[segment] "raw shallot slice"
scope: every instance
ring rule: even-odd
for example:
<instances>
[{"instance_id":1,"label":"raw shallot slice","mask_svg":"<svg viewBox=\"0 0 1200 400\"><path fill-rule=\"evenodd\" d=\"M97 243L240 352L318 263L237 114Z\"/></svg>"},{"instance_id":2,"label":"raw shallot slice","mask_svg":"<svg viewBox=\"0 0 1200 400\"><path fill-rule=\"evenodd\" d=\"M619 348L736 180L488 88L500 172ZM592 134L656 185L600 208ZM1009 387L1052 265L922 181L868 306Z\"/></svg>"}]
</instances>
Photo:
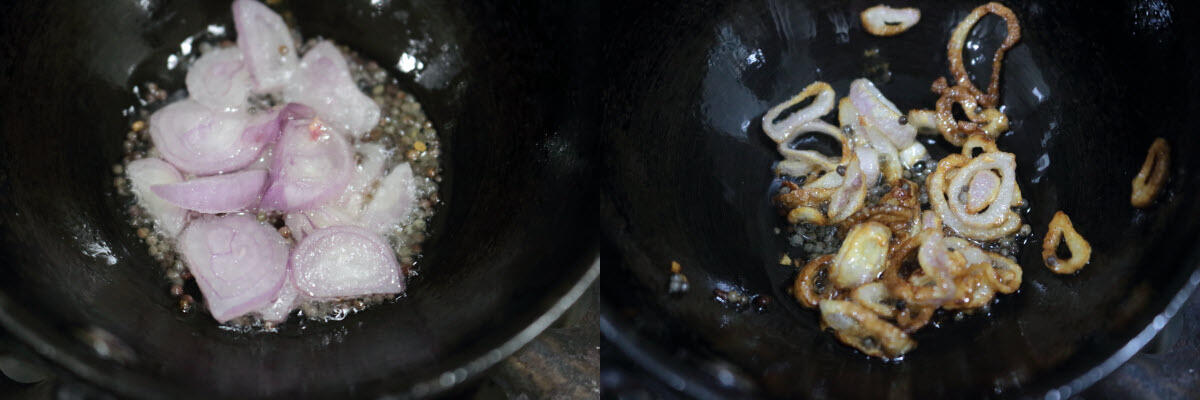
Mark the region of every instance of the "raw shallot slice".
<instances>
[{"instance_id":1,"label":"raw shallot slice","mask_svg":"<svg viewBox=\"0 0 1200 400\"><path fill-rule=\"evenodd\" d=\"M379 235L358 227L346 226L335 226L314 231L298 244L290 256L296 285L302 294L316 298L335 298L354 297L373 294L387 294L404 292L404 280L392 249Z\"/></svg>"},{"instance_id":2,"label":"raw shallot slice","mask_svg":"<svg viewBox=\"0 0 1200 400\"><path fill-rule=\"evenodd\" d=\"M186 222L187 211L161 198L151 190L152 186L160 184L170 184L182 181L182 175L172 166L159 158L145 158L130 162L125 169L127 176L130 181L132 191L139 203L153 218L158 228L171 236L178 235L183 228Z\"/></svg>"},{"instance_id":3,"label":"raw shallot slice","mask_svg":"<svg viewBox=\"0 0 1200 400\"><path fill-rule=\"evenodd\" d=\"M150 116L150 133L154 144L164 159L185 172L200 175L208 175L224 172L232 172L247 166L255 160L271 138L243 134L251 120L244 112L229 112L213 111L193 100L184 100L168 105Z\"/></svg>"},{"instance_id":4,"label":"raw shallot slice","mask_svg":"<svg viewBox=\"0 0 1200 400\"><path fill-rule=\"evenodd\" d=\"M262 207L286 212L299 211L315 208L328 200L339 196L345 189L354 171L355 164L350 146L343 135L324 125L319 118L289 120L285 124L280 138L274 148L269 183L261 203Z\"/></svg>"},{"instance_id":5,"label":"raw shallot slice","mask_svg":"<svg viewBox=\"0 0 1200 400\"><path fill-rule=\"evenodd\" d=\"M408 216L415 203L416 191L412 170L408 163L401 163L395 167L381 182L372 199L366 206L361 217L363 226L377 233L382 234L386 233Z\"/></svg>"},{"instance_id":6,"label":"raw shallot slice","mask_svg":"<svg viewBox=\"0 0 1200 400\"><path fill-rule=\"evenodd\" d=\"M246 106L251 84L249 72L242 61L243 57L242 52L235 47L215 49L201 56L189 69L185 80L190 98L206 106L216 110L235 111Z\"/></svg>"},{"instance_id":7,"label":"raw shallot slice","mask_svg":"<svg viewBox=\"0 0 1200 400\"><path fill-rule=\"evenodd\" d=\"M297 55L298 51L288 28L282 18L268 7L254 0L235 0L232 7L237 35L237 44L242 52L255 86L256 93L263 93L281 89L294 74L298 66Z\"/></svg>"},{"instance_id":8,"label":"raw shallot slice","mask_svg":"<svg viewBox=\"0 0 1200 400\"><path fill-rule=\"evenodd\" d=\"M263 321L268 322L278 323L286 321L297 302L299 298L299 292L294 283L289 268L287 275L283 284L275 299L265 307L258 311Z\"/></svg>"},{"instance_id":9,"label":"raw shallot slice","mask_svg":"<svg viewBox=\"0 0 1200 400\"><path fill-rule=\"evenodd\" d=\"M284 220L285 224L289 229L292 238L298 242L303 240L306 236L317 229L318 229L313 223L306 213L302 212L295 212L284 215Z\"/></svg>"},{"instance_id":10,"label":"raw shallot slice","mask_svg":"<svg viewBox=\"0 0 1200 400\"><path fill-rule=\"evenodd\" d=\"M285 87L284 94L286 99L308 105L314 108L320 118L340 131L357 138L376 126L381 114L379 106L360 90L351 76L347 64L340 51L330 41L322 41L306 52L300 63L300 69L290 84Z\"/></svg>"},{"instance_id":11,"label":"raw shallot slice","mask_svg":"<svg viewBox=\"0 0 1200 400\"><path fill-rule=\"evenodd\" d=\"M179 250L203 294L212 316L219 322L224 322L247 313L267 306L277 298L286 276L288 261L288 243L272 226L258 222L252 215L235 214L218 217L208 216L193 222L179 237Z\"/></svg>"},{"instance_id":12,"label":"raw shallot slice","mask_svg":"<svg viewBox=\"0 0 1200 400\"><path fill-rule=\"evenodd\" d=\"M204 213L225 213L244 210L257 204L267 178L267 172L262 170L247 170L234 173L197 178L183 182L153 185L150 189L161 198L180 207Z\"/></svg>"}]
</instances>

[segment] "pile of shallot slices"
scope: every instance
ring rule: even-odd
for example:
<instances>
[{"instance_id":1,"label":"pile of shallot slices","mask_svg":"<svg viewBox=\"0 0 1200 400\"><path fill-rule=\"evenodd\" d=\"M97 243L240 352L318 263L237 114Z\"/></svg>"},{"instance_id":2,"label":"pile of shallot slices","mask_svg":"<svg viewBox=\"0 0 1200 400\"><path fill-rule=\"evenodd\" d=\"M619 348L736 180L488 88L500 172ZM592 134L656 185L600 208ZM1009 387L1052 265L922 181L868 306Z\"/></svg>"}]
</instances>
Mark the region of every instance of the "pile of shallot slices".
<instances>
[{"instance_id":1,"label":"pile of shallot slices","mask_svg":"<svg viewBox=\"0 0 1200 400\"><path fill-rule=\"evenodd\" d=\"M280 16L254 0L236 0L232 8L238 35L236 46L210 50L194 63L185 77L189 97L163 107L150 116L149 128L154 147L149 156L129 163L125 170L135 196L163 234L176 239L176 249L198 284L212 317L221 323L252 313L269 322L285 321L292 310L302 301L346 299L370 295L403 293L405 278L385 235L404 223L415 202L413 170L404 162L385 172L389 151L378 144L359 143L359 138L378 124L381 108L356 86L341 52L330 41L319 42L301 56L289 29ZM249 96L272 96L286 103L265 111L250 106ZM280 214L290 231L288 238L255 215Z\"/></svg>"},{"instance_id":2,"label":"pile of shallot slices","mask_svg":"<svg viewBox=\"0 0 1200 400\"><path fill-rule=\"evenodd\" d=\"M834 228L830 240L842 240L835 254L807 250L801 263L791 292L802 305L820 310L822 323L843 343L876 358L897 359L917 346L911 335L928 324L938 310L967 314L986 310L999 294L1013 294L1021 286L1023 270L1016 262L1015 251L1032 230L1021 213L1029 207L1016 180L1016 155L1000 149L994 140L1010 128L999 104L999 78L1004 53L1020 40L1020 27L1013 12L999 3L988 3L973 10L954 29L947 50L955 85L940 77L930 87L941 96L934 110L900 111L869 79L858 79L851 82L848 95L837 102L839 127L821 119L834 110L836 94L828 83L816 81L791 99L769 110L762 119L763 132L776 143L783 159L775 167L777 175L787 178L775 199L794 231L804 238L824 228ZM962 64L964 44L972 27L988 13L1005 19L1008 34L993 55L992 76L986 91L975 87ZM1073 274L1090 261L1090 246L1074 229L1065 213L1058 211L1043 244L1043 258L1053 273ZM830 156L814 150L793 148L793 141L808 133L831 137L841 144L840 156ZM959 149L936 161L917 138L919 134L941 135L947 145ZM1055 252L1064 238L1072 255L1068 260L1057 256ZM968 120L957 120L951 109L958 103ZM810 105L788 112L810 98Z\"/></svg>"}]
</instances>

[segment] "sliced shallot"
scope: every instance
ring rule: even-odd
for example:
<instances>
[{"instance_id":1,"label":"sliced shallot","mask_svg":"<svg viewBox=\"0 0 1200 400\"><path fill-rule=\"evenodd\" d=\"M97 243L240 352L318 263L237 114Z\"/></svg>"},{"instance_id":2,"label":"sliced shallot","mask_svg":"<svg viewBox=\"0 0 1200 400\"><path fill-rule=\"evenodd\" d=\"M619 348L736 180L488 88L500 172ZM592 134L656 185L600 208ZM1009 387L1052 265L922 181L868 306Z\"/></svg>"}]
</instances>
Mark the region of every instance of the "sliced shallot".
<instances>
[{"instance_id":1,"label":"sliced shallot","mask_svg":"<svg viewBox=\"0 0 1200 400\"><path fill-rule=\"evenodd\" d=\"M171 236L178 235L183 228L186 222L187 211L161 198L151 190L152 186L160 184L170 184L182 181L184 177L172 166L159 158L145 158L130 162L126 167L126 174L130 181L132 191L139 203L153 218L158 228Z\"/></svg>"},{"instance_id":2,"label":"sliced shallot","mask_svg":"<svg viewBox=\"0 0 1200 400\"><path fill-rule=\"evenodd\" d=\"M243 135L251 119L244 113L213 111L193 100L184 100L168 105L150 116L150 131L153 142L164 159L183 171L199 175L207 175L238 170L252 163L258 156L270 138Z\"/></svg>"},{"instance_id":3,"label":"sliced shallot","mask_svg":"<svg viewBox=\"0 0 1200 400\"><path fill-rule=\"evenodd\" d=\"M361 218L364 227L381 234L388 232L396 225L402 222L415 205L416 191L412 170L408 163L401 163L395 167L380 183L371 201L366 205Z\"/></svg>"},{"instance_id":4,"label":"sliced shallot","mask_svg":"<svg viewBox=\"0 0 1200 400\"><path fill-rule=\"evenodd\" d=\"M300 297L298 289L296 288L289 268L284 282L275 299L265 307L258 310L262 320L266 322L280 323L286 321L297 302Z\"/></svg>"},{"instance_id":5,"label":"sliced shallot","mask_svg":"<svg viewBox=\"0 0 1200 400\"><path fill-rule=\"evenodd\" d=\"M294 74L298 66L297 56L298 50L287 26L281 17L265 5L253 0L235 0L232 6L233 15L238 36L237 43L242 52L255 86L255 92L263 93L281 89Z\"/></svg>"},{"instance_id":6,"label":"sliced shallot","mask_svg":"<svg viewBox=\"0 0 1200 400\"><path fill-rule=\"evenodd\" d=\"M213 317L221 323L249 312L265 307L275 300L285 280L288 260L288 244L274 228L248 215L238 214L218 217L208 216L193 222L179 237L179 249L198 285Z\"/></svg>"},{"instance_id":7,"label":"sliced shallot","mask_svg":"<svg viewBox=\"0 0 1200 400\"><path fill-rule=\"evenodd\" d=\"M311 106L326 123L345 133L358 137L375 127L379 120L381 113L379 106L359 89L350 74L347 64L340 51L330 41L322 41L306 52L300 63L300 68L296 76L284 91L285 98Z\"/></svg>"},{"instance_id":8,"label":"sliced shallot","mask_svg":"<svg viewBox=\"0 0 1200 400\"><path fill-rule=\"evenodd\" d=\"M289 212L314 208L341 194L346 187L354 170L354 161L350 146L343 135L324 125L319 118L289 120L285 124L280 138L273 150L273 158L269 183L261 203L262 207Z\"/></svg>"},{"instance_id":9,"label":"sliced shallot","mask_svg":"<svg viewBox=\"0 0 1200 400\"><path fill-rule=\"evenodd\" d=\"M876 128L898 149L908 148L915 140L916 130L913 126L907 123L907 116L900 111L895 105L882 94L870 80L862 78L852 81L849 97L852 103L862 117L868 121L868 129Z\"/></svg>"},{"instance_id":10,"label":"sliced shallot","mask_svg":"<svg viewBox=\"0 0 1200 400\"><path fill-rule=\"evenodd\" d=\"M829 84L819 81L811 84L789 100L770 109L762 118L762 126L765 133L773 140L778 143L788 142L792 135L807 123L818 119L831 111L834 105L835 93ZM809 98L813 98L811 104L788 115L780 122L775 122L785 110Z\"/></svg>"},{"instance_id":11,"label":"sliced shallot","mask_svg":"<svg viewBox=\"0 0 1200 400\"><path fill-rule=\"evenodd\" d=\"M257 204L267 178L267 172L262 170L247 170L234 173L197 178L183 182L152 185L151 190L161 198L173 204L183 208L209 214L234 212L246 209Z\"/></svg>"},{"instance_id":12,"label":"sliced shallot","mask_svg":"<svg viewBox=\"0 0 1200 400\"><path fill-rule=\"evenodd\" d=\"M292 254L291 261L296 285L302 294L316 298L336 298L353 297L374 294L388 294L404 292L404 280L392 250L384 240L376 234L358 227L338 226L316 230L299 243Z\"/></svg>"},{"instance_id":13,"label":"sliced shallot","mask_svg":"<svg viewBox=\"0 0 1200 400\"><path fill-rule=\"evenodd\" d=\"M907 30L920 21L920 11L916 8L894 8L883 5L878 5L864 10L860 15L861 22L866 30L870 33L877 36L890 36L897 35Z\"/></svg>"},{"instance_id":14,"label":"sliced shallot","mask_svg":"<svg viewBox=\"0 0 1200 400\"><path fill-rule=\"evenodd\" d=\"M235 111L243 108L246 104L252 82L249 73L242 60L243 55L239 48L217 48L201 56L189 69L185 80L190 98L206 106L216 110Z\"/></svg>"}]
</instances>

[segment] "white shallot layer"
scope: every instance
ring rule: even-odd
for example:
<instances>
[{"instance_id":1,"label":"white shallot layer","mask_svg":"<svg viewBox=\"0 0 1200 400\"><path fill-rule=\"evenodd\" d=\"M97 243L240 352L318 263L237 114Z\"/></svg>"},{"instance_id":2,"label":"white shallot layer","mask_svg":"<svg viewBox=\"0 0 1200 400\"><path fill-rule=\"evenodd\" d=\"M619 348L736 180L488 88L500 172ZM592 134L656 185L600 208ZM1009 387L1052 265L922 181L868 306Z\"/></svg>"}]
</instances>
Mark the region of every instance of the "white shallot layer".
<instances>
[{"instance_id":1,"label":"white shallot layer","mask_svg":"<svg viewBox=\"0 0 1200 400\"><path fill-rule=\"evenodd\" d=\"M195 61L189 69L185 80L189 95L194 100L214 110L229 111L237 111L247 106L251 83L249 71L243 62L243 55L240 49L232 47L215 49L205 54Z\"/></svg>"},{"instance_id":2,"label":"white shallot layer","mask_svg":"<svg viewBox=\"0 0 1200 400\"><path fill-rule=\"evenodd\" d=\"M235 0L232 6L233 15L237 32L237 46L242 52L254 84L254 92L259 93L272 92L283 88L298 68L297 48L286 24L281 17L265 5L253 0Z\"/></svg>"},{"instance_id":3,"label":"white shallot layer","mask_svg":"<svg viewBox=\"0 0 1200 400\"><path fill-rule=\"evenodd\" d=\"M150 134L157 149L164 159L182 171L198 175L208 175L239 170L253 162L266 144L266 138L254 137L245 137L244 133L252 119L244 112L232 112L214 111L191 99L170 104L152 114L150 118Z\"/></svg>"},{"instance_id":4,"label":"white shallot layer","mask_svg":"<svg viewBox=\"0 0 1200 400\"><path fill-rule=\"evenodd\" d=\"M299 291L295 286L295 282L292 276L291 268L289 266L283 285L273 301L266 306L257 310L262 320L266 322L279 323L287 320L291 312L296 306L300 298Z\"/></svg>"},{"instance_id":5,"label":"white shallot layer","mask_svg":"<svg viewBox=\"0 0 1200 400\"><path fill-rule=\"evenodd\" d=\"M298 244L291 257L291 263L297 287L303 295L315 298L337 298L376 294L401 293L404 289L404 279L390 247L376 234L361 228L348 226L335 226L314 231Z\"/></svg>"},{"instance_id":6,"label":"white shallot layer","mask_svg":"<svg viewBox=\"0 0 1200 400\"><path fill-rule=\"evenodd\" d=\"M354 137L359 137L377 125L381 112L379 106L359 89L351 76L346 62L341 53L331 42L321 41L306 52L301 60L298 73L284 89L284 97L289 101L303 103L315 109L320 118L338 130Z\"/></svg>"},{"instance_id":7,"label":"white shallot layer","mask_svg":"<svg viewBox=\"0 0 1200 400\"><path fill-rule=\"evenodd\" d=\"M414 177L410 165L406 163L401 163L395 167L380 183L371 201L366 205L361 218L364 227L379 234L385 234L401 224L415 206L416 192Z\"/></svg>"},{"instance_id":8,"label":"white shallot layer","mask_svg":"<svg viewBox=\"0 0 1200 400\"><path fill-rule=\"evenodd\" d=\"M169 236L177 236L186 224L187 211L161 198L151 190L152 186L162 184L172 184L183 181L183 176L172 166L159 158L145 158L128 163L126 167L126 173L131 182L131 190L136 197L139 203L152 217L156 226Z\"/></svg>"},{"instance_id":9,"label":"white shallot layer","mask_svg":"<svg viewBox=\"0 0 1200 400\"><path fill-rule=\"evenodd\" d=\"M274 228L246 214L231 214L223 216L207 216L192 223L179 237L179 251L197 282L214 319L223 322L266 306L276 299L285 279L290 245Z\"/></svg>"}]
</instances>

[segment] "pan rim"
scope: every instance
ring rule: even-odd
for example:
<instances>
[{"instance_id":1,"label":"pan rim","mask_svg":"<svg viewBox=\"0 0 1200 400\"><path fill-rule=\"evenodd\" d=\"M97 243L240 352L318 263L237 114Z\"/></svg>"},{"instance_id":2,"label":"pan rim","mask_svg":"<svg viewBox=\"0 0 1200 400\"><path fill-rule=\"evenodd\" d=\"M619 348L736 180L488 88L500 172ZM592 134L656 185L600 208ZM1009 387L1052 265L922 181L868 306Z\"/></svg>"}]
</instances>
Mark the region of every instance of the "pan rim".
<instances>
[{"instance_id":1,"label":"pan rim","mask_svg":"<svg viewBox=\"0 0 1200 400\"><path fill-rule=\"evenodd\" d=\"M0 328L18 342L32 349L34 354L46 361L58 372L64 372L88 385L126 397L141 398L166 398L168 393L172 393L171 387L144 374L131 372L120 368L104 368L104 364L112 362L87 354L83 354L65 349L72 340L62 332L50 329L40 320L22 314L27 312L4 292L0 292ZM445 393L477 378L536 338L577 302L600 274L600 256L595 248L581 253L573 265L582 265L591 259L590 263L554 302L529 323L491 349L454 368L438 372L431 378L415 382L402 391L375 393L380 398L405 399L430 397ZM181 394L189 398L200 394Z\"/></svg>"},{"instance_id":2,"label":"pan rim","mask_svg":"<svg viewBox=\"0 0 1200 400\"><path fill-rule=\"evenodd\" d=\"M712 379L697 379L703 372L665 353L614 311L602 294L600 304L600 329L604 339L603 345L613 345L623 357L631 360L661 383L694 398L705 399L725 398L731 396L761 396L756 393L744 393L722 388L714 384ZM1161 310L1156 311L1140 330L1110 354L1078 375L1063 379L1052 380L1042 383L1031 381L1032 386L1044 386L1048 383L1050 388L1043 391L1031 392L1022 392L1018 389L1008 394L1053 400L1068 398L1085 390L1110 374L1138 353L1157 336L1200 287L1200 250L1196 250L1184 259L1184 268L1186 280L1170 297Z\"/></svg>"}]
</instances>

